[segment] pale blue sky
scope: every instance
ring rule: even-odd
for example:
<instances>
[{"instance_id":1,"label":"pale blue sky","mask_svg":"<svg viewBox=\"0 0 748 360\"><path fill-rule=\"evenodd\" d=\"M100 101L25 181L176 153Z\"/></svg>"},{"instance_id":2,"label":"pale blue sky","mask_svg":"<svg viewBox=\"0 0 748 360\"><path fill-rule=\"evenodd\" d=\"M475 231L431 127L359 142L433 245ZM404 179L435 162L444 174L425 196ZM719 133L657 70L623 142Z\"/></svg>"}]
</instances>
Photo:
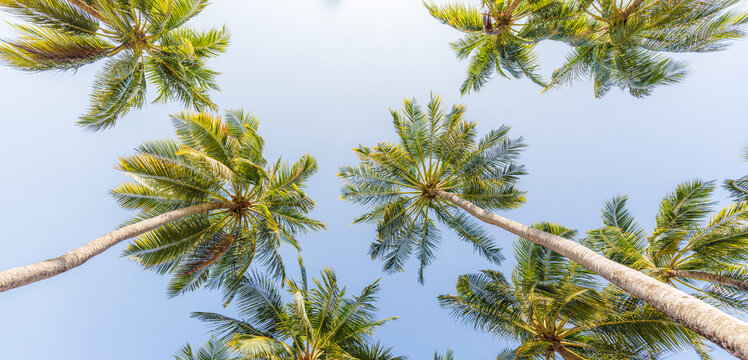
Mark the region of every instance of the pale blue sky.
<instances>
[{"instance_id":1,"label":"pale blue sky","mask_svg":"<svg viewBox=\"0 0 748 360\"><path fill-rule=\"evenodd\" d=\"M640 222L651 226L659 199L679 183L695 178L721 180L746 174L748 167L739 156L747 143L746 98L748 43L744 41L721 53L691 56L693 73L680 85L661 88L643 101L615 90L603 99L595 100L589 82L541 94L540 89L526 81L493 80L482 92L461 98L457 92L467 64L458 62L447 43L460 35L429 17L419 0L272 1L268 0L235 1L216 0L196 22L202 25L226 24L233 34L230 50L211 65L223 73L219 80L223 91L213 96L221 108L243 108L259 117L271 158L293 159L307 152L318 158L320 169L307 190L318 206L313 215L327 223L330 230L301 238L308 271L315 274L325 265L333 267L352 291L383 276L379 315L402 317L383 328L378 337L412 359L429 359L435 349L454 348L459 359L493 359L506 343L456 323L436 302L435 296L452 291L457 275L491 267L446 231L435 264L427 270L425 287L417 284L414 263L403 273L388 277L366 254L374 228L349 223L362 209L338 199L341 182L335 175L338 166L355 162L351 147L394 138L388 108L399 108L402 97L415 97L425 104L431 91L442 94L447 104L459 102L468 106L467 118L478 120L482 130L510 124L513 136L524 136L530 147L521 156L529 172L519 185L530 193L527 206L504 214L524 223L551 220L584 231L600 225L599 210L606 200L618 194L629 194L631 207ZM18 266L59 255L115 228L131 215L117 207L107 191L126 179L111 168L118 156L129 154L142 140L173 136L167 115L181 109L178 105L152 105L126 116L115 129L91 135L73 124L85 107L96 64L71 73L28 74L0 66L0 101L3 123L0 157L2 244L0 268ZM221 311L216 293L200 291L169 300L165 295L166 278L141 270L137 264L119 256L124 243L66 274L0 295L0 359L168 359L186 340L198 345L208 338L206 326L188 317L191 311ZM538 48L547 73L563 59L564 47L545 43ZM512 235L491 229L511 259ZM295 256L286 250L288 269L295 275ZM12 35L7 26L0 26L0 38ZM509 260L500 269L511 270ZM718 352L718 359L731 358Z\"/></svg>"}]
</instances>

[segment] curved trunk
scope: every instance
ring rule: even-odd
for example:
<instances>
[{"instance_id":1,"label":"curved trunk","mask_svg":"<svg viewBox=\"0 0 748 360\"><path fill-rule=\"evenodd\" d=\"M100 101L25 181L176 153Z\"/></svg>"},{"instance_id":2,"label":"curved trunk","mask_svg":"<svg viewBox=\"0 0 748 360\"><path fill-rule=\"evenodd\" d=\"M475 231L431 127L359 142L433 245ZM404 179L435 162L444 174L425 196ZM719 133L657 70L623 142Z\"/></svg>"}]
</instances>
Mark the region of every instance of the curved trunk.
<instances>
[{"instance_id":1,"label":"curved trunk","mask_svg":"<svg viewBox=\"0 0 748 360\"><path fill-rule=\"evenodd\" d=\"M84 0L66 0L71 4L85 12L91 16L95 18L104 23L106 23L106 21L102 14L97 10L83 1Z\"/></svg>"},{"instance_id":2,"label":"curved trunk","mask_svg":"<svg viewBox=\"0 0 748 360\"><path fill-rule=\"evenodd\" d=\"M96 239L81 247L68 252L58 257L29 265L0 271L0 292L15 288L58 275L80 265L111 247L123 241L140 235L173 221L193 215L224 208L229 208L233 205L228 202L212 202L175 210L125 226Z\"/></svg>"},{"instance_id":3,"label":"curved trunk","mask_svg":"<svg viewBox=\"0 0 748 360\"><path fill-rule=\"evenodd\" d=\"M563 357L566 360L585 360L585 359L579 356L568 349L561 344L557 342L553 342L552 344L553 350Z\"/></svg>"},{"instance_id":4,"label":"curved trunk","mask_svg":"<svg viewBox=\"0 0 748 360\"><path fill-rule=\"evenodd\" d=\"M492 224L554 251L578 263L667 315L684 326L703 336L739 358L748 359L748 324L736 318L730 316L707 304L671 286L656 280L640 272L613 261L575 242L530 227L489 212L462 198L455 194L439 190L431 190L430 193L450 202L486 223Z\"/></svg>"},{"instance_id":5,"label":"curved trunk","mask_svg":"<svg viewBox=\"0 0 748 360\"><path fill-rule=\"evenodd\" d=\"M704 272L700 271L684 270L671 270L670 274L675 277L695 279L710 282L717 283L734 287L738 288L742 290L748 291L748 282L742 281L732 278L725 276Z\"/></svg>"}]
</instances>

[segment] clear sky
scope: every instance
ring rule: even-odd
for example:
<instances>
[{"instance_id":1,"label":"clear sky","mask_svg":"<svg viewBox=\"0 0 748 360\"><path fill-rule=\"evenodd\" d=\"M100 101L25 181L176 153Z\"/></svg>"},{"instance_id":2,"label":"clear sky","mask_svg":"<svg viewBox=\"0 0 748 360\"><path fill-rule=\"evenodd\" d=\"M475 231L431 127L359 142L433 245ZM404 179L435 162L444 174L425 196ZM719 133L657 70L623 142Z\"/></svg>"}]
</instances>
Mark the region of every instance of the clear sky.
<instances>
[{"instance_id":1,"label":"clear sky","mask_svg":"<svg viewBox=\"0 0 748 360\"><path fill-rule=\"evenodd\" d=\"M337 167L355 162L351 147L394 139L388 108L398 108L403 97L415 97L424 104L432 91L443 96L446 104L462 103L468 106L467 118L479 121L483 131L509 123L512 136L524 136L529 146L521 158L530 173L519 184L529 194L529 202L521 209L501 214L522 222L555 221L584 232L600 225L599 210L605 201L618 194L629 194L631 207L641 223L651 225L661 197L681 182L696 178L720 180L748 173L748 163L741 162L741 149L748 144L746 97L748 42L739 42L725 52L691 56L692 74L680 85L658 88L652 97L641 100L615 90L601 100L594 99L590 82L544 93L527 81L495 79L480 93L460 98L458 91L467 64L458 62L447 43L460 34L432 19L417 0L247 1L215 0L195 22L201 26L226 24L233 34L229 51L210 65L223 73L214 100L223 108L243 108L259 117L270 160L280 155L289 160L308 152L317 158L320 166L307 191L318 204L314 216L328 223L329 231L302 237L304 259L311 275L326 265L332 267L352 292L382 276L380 315L402 317L384 327L377 337L411 359L429 359L436 350L453 347L459 359L493 359L506 343L456 323L437 303L436 295L452 292L457 275L492 267L473 254L471 248L446 231L435 263L426 271L426 285L418 285L414 262L404 273L388 276L366 255L374 227L350 223L364 209L338 200L341 181L336 177ZM3 125L0 138L0 225L0 269L24 265L59 255L114 229L132 214L119 209L107 191L126 179L111 168L119 156L128 154L144 140L174 136L167 115L180 110L179 105L152 105L129 114L113 129L91 135L73 124L86 107L96 64L74 72L31 74L0 66L0 101ZM119 256L123 243L74 270L45 281L0 294L0 359L167 359L188 340L196 346L208 338L206 326L188 317L191 311L233 312L219 307L218 294L200 290L171 300L165 297L166 278L142 270L137 264ZM543 43L538 50L548 73L563 60L564 46ZM491 229L511 260L513 235ZM295 276L295 255L285 250L287 267ZM12 35L8 27L0 24L0 38ZM510 271L513 261L506 261L501 270ZM720 360L731 358L723 352L714 352ZM718 191L719 200L725 202L725 192Z\"/></svg>"}]
</instances>

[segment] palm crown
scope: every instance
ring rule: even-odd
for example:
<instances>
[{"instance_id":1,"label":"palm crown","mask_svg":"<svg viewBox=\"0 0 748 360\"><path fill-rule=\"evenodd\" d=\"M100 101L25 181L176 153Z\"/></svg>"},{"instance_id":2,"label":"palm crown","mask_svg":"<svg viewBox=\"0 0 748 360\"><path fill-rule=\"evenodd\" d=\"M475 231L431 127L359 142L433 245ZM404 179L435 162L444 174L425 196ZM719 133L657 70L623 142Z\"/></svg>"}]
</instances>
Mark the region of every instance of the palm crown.
<instances>
[{"instance_id":1,"label":"palm crown","mask_svg":"<svg viewBox=\"0 0 748 360\"><path fill-rule=\"evenodd\" d=\"M379 327L393 318L376 319L374 304L379 287L378 282L366 286L358 296L346 297L346 289L340 287L334 272L326 267L322 272L320 279L314 279L315 288L309 288L303 264L299 282L288 279L284 290L293 298L284 303L283 289L277 283L266 277L258 274L245 277L235 292L227 293L227 298L235 301L241 320L214 313L196 312L192 316L208 323L216 335L228 339L231 347L238 353L249 359L290 360L403 360L403 357L392 355L391 350L373 342L371 335Z\"/></svg>"},{"instance_id":2,"label":"palm crown","mask_svg":"<svg viewBox=\"0 0 748 360\"><path fill-rule=\"evenodd\" d=\"M558 355L565 359L629 359L652 358L665 351L688 345L693 335L659 312L611 288L602 290L597 278L584 268L552 251L520 238L515 244L516 265L509 282L500 272L485 269L481 274L461 275L456 286L457 294L439 296L441 305L466 324L500 337L517 341L518 347L502 351L496 359L551 359ZM544 223L533 226L538 229L570 239L574 237L575 231L550 223Z\"/></svg>"},{"instance_id":3,"label":"palm crown","mask_svg":"<svg viewBox=\"0 0 748 360\"><path fill-rule=\"evenodd\" d=\"M402 270L406 261L415 250L419 263L419 281L423 282L423 269L432 262L439 236L436 220L454 230L460 238L472 244L477 252L496 264L502 259L499 249L487 233L456 207L433 194L436 189L452 192L481 206L491 209L506 209L519 207L524 201L523 193L514 186L520 175L525 173L523 167L514 162L523 146L522 139L508 139L509 128L505 126L490 132L481 139L477 138L476 123L464 120L465 107L455 105L449 113L442 109L439 96L432 96L425 112L413 101L405 99L402 112L392 111L393 123L399 138L398 144L382 142L373 147L360 146L354 149L360 160L358 166L341 167L339 175L347 181L342 190L344 199L370 207L370 211L357 218L355 222L376 222L377 239L370 247L370 256L384 260L384 270L391 272Z\"/></svg>"},{"instance_id":4,"label":"palm crown","mask_svg":"<svg viewBox=\"0 0 748 360\"><path fill-rule=\"evenodd\" d=\"M612 86L627 90L633 95L639 97L648 95L655 87L680 81L686 73L686 63L673 60L663 54L675 52L705 52L723 49L728 41L743 36L748 15L730 9L740 0L684 0L672 1L650 0L633 0L628 3L610 0L547 0L541 1L519 0L483 0L481 8L462 5L437 6L427 3L427 7L433 16L466 34L465 38L452 44L459 59L467 59L472 53L467 78L461 88L463 93L483 87L494 71L503 76L511 75L517 77L523 75L547 88L571 83L582 78L593 78L595 97L602 97ZM532 48L539 42L546 39L564 42L573 47L563 66L555 70L550 81L545 85L537 74L538 64Z\"/></svg>"},{"instance_id":5,"label":"palm crown","mask_svg":"<svg viewBox=\"0 0 748 360\"><path fill-rule=\"evenodd\" d=\"M165 102L175 99L198 110L215 107L208 94L209 90L218 88L215 82L216 73L205 66L206 60L224 51L228 43L229 35L225 29L202 31L194 30L184 25L208 5L208 0L126 0L116 1L94 0L0 0L0 5L29 23L14 25L21 35L16 40L0 42L0 60L10 65L26 71L69 70L104 59L108 59L94 80L90 109L81 118L80 124L91 130L97 130L113 126L117 120L132 108L139 108L144 104L147 82L156 86L158 96L153 100Z\"/></svg>"},{"instance_id":6,"label":"palm crown","mask_svg":"<svg viewBox=\"0 0 748 360\"><path fill-rule=\"evenodd\" d=\"M227 281L239 280L256 258L260 260L269 271L280 278L285 275L282 260L277 251L281 243L299 249L296 233L324 228L323 223L305 216L315 205L302 190L310 176L316 171L316 161L307 154L291 165L279 161L268 165L263 154L264 141L257 132L258 120L240 111L228 111L223 118L207 113L182 113L172 118L179 139L146 142L137 149L136 154L119 160L118 169L131 176L134 181L117 186L111 193L124 208L141 210L132 223L176 209L211 202L225 202L231 204L226 208L174 221L141 236L127 247L125 253L149 269L175 274L168 291L173 294L193 289L205 283L217 285Z\"/></svg>"},{"instance_id":7,"label":"palm crown","mask_svg":"<svg viewBox=\"0 0 748 360\"><path fill-rule=\"evenodd\" d=\"M712 182L693 181L680 185L662 200L656 219L655 230L647 232L637 224L633 216L626 208L627 198L621 195L606 203L602 216L605 227L589 232L585 242L592 248L600 252L611 259L634 268L667 283L695 291L694 295L713 304L740 310L748 310L748 272L744 264L748 258L748 203L735 203L722 209L705 222L705 217L709 214L714 203L708 200L715 187Z\"/></svg>"},{"instance_id":8,"label":"palm crown","mask_svg":"<svg viewBox=\"0 0 748 360\"><path fill-rule=\"evenodd\" d=\"M490 78L494 71L501 76L518 78L524 76L539 84L544 85L537 72L539 67L533 48L535 43L551 35L547 25L554 18L561 18L569 9L563 7L559 2L551 1L499 0L482 0L482 8L461 4L452 4L441 6L431 3L425 4L432 16L466 34L464 38L451 44L459 59L463 60L472 55L467 77L460 89L462 94L481 89Z\"/></svg>"}]
</instances>

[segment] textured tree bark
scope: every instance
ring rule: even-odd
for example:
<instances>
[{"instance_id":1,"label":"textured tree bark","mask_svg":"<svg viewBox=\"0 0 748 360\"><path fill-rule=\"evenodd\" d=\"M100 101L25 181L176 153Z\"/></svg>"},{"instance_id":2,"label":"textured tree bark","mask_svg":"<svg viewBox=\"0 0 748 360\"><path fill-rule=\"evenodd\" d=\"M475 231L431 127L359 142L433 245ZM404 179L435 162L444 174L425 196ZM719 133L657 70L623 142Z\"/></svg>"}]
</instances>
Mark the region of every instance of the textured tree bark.
<instances>
[{"instance_id":1,"label":"textured tree bark","mask_svg":"<svg viewBox=\"0 0 748 360\"><path fill-rule=\"evenodd\" d=\"M583 358L572 352L561 344L557 342L553 342L552 345L554 350L566 360L587 360Z\"/></svg>"},{"instance_id":2,"label":"textured tree bark","mask_svg":"<svg viewBox=\"0 0 748 360\"><path fill-rule=\"evenodd\" d=\"M229 202L212 202L204 204L174 210L121 228L96 239L81 247L68 252L58 257L22 267L11 268L0 272L0 292L12 289L55 276L76 267L113 246L123 241L140 235L173 221L193 215L220 209L228 209L233 205Z\"/></svg>"},{"instance_id":3,"label":"textured tree bark","mask_svg":"<svg viewBox=\"0 0 748 360\"><path fill-rule=\"evenodd\" d=\"M735 287L744 290L748 291L748 282L742 281L725 276L698 271L686 270L671 270L670 273L673 277L687 278L706 281L711 282L718 283Z\"/></svg>"},{"instance_id":4,"label":"textured tree bark","mask_svg":"<svg viewBox=\"0 0 748 360\"><path fill-rule=\"evenodd\" d=\"M77 7L88 14L102 22L106 24L106 21L102 14L97 10L83 1L84 0L66 0L71 4Z\"/></svg>"},{"instance_id":5,"label":"textured tree bark","mask_svg":"<svg viewBox=\"0 0 748 360\"><path fill-rule=\"evenodd\" d=\"M577 243L558 236L541 231L489 212L462 198L455 194L440 190L429 190L430 194L435 195L454 204L482 221L494 225L554 251L580 264L631 294L647 303L683 325L708 339L737 357L748 360L748 324L736 318L730 316L707 304L671 286L656 280L640 272L613 261Z\"/></svg>"},{"instance_id":6,"label":"textured tree bark","mask_svg":"<svg viewBox=\"0 0 748 360\"><path fill-rule=\"evenodd\" d=\"M644 1L645 0L635 0L621 12L621 15L623 19L627 19L639 6L641 6Z\"/></svg>"},{"instance_id":7,"label":"textured tree bark","mask_svg":"<svg viewBox=\"0 0 748 360\"><path fill-rule=\"evenodd\" d=\"M521 0L513 0L507 7L503 13L502 16L504 22L508 23L512 18L513 13L514 11L518 6Z\"/></svg>"}]
</instances>

